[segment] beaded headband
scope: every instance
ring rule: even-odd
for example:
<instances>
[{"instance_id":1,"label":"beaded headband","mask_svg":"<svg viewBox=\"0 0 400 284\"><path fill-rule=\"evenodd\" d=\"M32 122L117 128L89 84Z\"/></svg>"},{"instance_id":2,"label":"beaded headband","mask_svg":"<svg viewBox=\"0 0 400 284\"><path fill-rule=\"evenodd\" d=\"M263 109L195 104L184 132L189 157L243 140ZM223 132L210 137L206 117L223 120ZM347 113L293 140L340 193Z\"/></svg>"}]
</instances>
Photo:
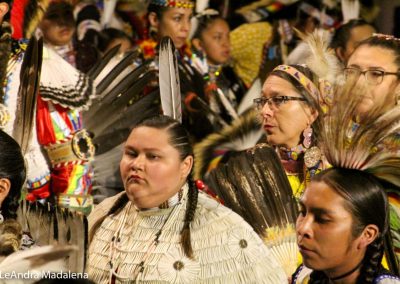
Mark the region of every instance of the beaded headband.
<instances>
[{"instance_id":1,"label":"beaded headband","mask_svg":"<svg viewBox=\"0 0 400 284\"><path fill-rule=\"evenodd\" d=\"M158 6L174 8L174 7L179 8L193 9L194 7L194 2L189 2L191 1L186 2L182 1L166 0L151 0L150 3L151 4L158 5Z\"/></svg>"},{"instance_id":2,"label":"beaded headband","mask_svg":"<svg viewBox=\"0 0 400 284\"><path fill-rule=\"evenodd\" d=\"M332 90L332 86L328 81L324 80L320 80L319 88L307 77L301 72L297 69L291 66L287 65L279 65L271 72L278 71L282 71L288 74L303 86L306 90L312 97L320 106L325 114L331 102Z\"/></svg>"}]
</instances>

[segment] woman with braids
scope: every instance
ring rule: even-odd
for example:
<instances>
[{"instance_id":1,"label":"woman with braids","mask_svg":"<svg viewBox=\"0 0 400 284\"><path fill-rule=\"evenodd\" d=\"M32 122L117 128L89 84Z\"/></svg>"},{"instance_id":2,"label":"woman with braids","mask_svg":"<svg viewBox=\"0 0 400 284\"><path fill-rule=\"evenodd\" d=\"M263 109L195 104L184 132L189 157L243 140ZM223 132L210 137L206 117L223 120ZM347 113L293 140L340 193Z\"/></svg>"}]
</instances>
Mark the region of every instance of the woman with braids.
<instances>
[{"instance_id":1,"label":"woman with braids","mask_svg":"<svg viewBox=\"0 0 400 284\"><path fill-rule=\"evenodd\" d=\"M22 233L22 227L17 221L17 212L21 195L22 187L25 181L26 175L25 165L21 150L17 142L4 132L0 130L0 159L0 257L8 255L20 249L21 249ZM27 236L24 236L25 244L32 243Z\"/></svg>"},{"instance_id":2,"label":"woman with braids","mask_svg":"<svg viewBox=\"0 0 400 284\"><path fill-rule=\"evenodd\" d=\"M256 234L242 218L203 193L199 193L190 175L193 162L193 155L187 132L178 122L166 116L158 116L147 119L135 126L126 142L120 166L121 175L125 186L125 192L104 201L89 215L89 237L90 243L87 270L91 279L98 283L146 282L161 283L281 283L287 282L284 272Z\"/></svg>"},{"instance_id":3,"label":"woman with braids","mask_svg":"<svg viewBox=\"0 0 400 284\"><path fill-rule=\"evenodd\" d=\"M300 200L301 208L296 227L299 248L303 258L303 265L295 274L293 283L400 283L400 278L395 277L381 267L381 263L384 252L385 238L389 231L389 209L387 196L383 189L383 183L372 175L365 172L352 169L338 168L331 168L316 175ZM305 282L305 275L309 275L309 282ZM314 270L310 275L310 269Z\"/></svg>"},{"instance_id":4,"label":"woman with braids","mask_svg":"<svg viewBox=\"0 0 400 284\"><path fill-rule=\"evenodd\" d=\"M377 105L371 108L369 115L363 117L363 122L354 128L354 115L361 101L363 101L369 85L350 82L337 92L332 107L332 115L326 117L324 126L320 139L325 157L333 167L314 176L300 200L300 212L296 224L297 242L303 258L303 264L294 274L292 283L400 283L398 261L394 252L391 230L393 229L389 215L389 204L386 189L390 188L395 192L400 193L400 158L397 153L388 149L385 139L399 131L400 108L396 108L383 112L384 105ZM383 255L385 255L390 272L381 266Z\"/></svg>"}]
</instances>

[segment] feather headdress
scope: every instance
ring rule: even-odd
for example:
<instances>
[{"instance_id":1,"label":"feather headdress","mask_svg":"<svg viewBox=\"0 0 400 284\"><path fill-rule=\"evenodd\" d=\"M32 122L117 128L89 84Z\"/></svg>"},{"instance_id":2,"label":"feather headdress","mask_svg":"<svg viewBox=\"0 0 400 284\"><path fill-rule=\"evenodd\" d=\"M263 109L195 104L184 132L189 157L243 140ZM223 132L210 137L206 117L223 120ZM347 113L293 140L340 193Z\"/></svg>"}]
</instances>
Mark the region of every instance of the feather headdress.
<instances>
[{"instance_id":1,"label":"feather headdress","mask_svg":"<svg viewBox=\"0 0 400 284\"><path fill-rule=\"evenodd\" d=\"M320 80L326 80L330 82L330 83L334 83L338 75L341 71L340 63L335 55L333 50L329 48L329 40L327 35L324 31L316 30L312 33L308 34L305 34L297 30L296 31L301 39L306 43L310 53L306 58L304 63L317 75Z\"/></svg>"},{"instance_id":2,"label":"feather headdress","mask_svg":"<svg viewBox=\"0 0 400 284\"><path fill-rule=\"evenodd\" d=\"M400 144L397 140L400 132L400 106L396 106L388 111L383 107L390 104L390 101L380 107L376 107L361 117L356 117L359 105L364 98L363 94L367 91L367 87L361 87L353 82L349 82L336 91L334 100L330 115L326 117L325 126L321 134L320 140L323 144L323 150L327 160L333 167L340 167L365 171L400 188ZM361 122L356 123L357 119Z\"/></svg>"}]
</instances>

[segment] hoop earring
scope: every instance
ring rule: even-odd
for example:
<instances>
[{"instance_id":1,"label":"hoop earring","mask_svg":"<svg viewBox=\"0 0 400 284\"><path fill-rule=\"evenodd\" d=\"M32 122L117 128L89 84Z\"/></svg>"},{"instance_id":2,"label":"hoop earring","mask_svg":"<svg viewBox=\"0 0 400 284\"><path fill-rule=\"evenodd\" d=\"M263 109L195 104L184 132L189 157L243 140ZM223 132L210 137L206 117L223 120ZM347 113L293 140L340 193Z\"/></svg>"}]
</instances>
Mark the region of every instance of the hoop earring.
<instances>
[{"instance_id":1,"label":"hoop earring","mask_svg":"<svg viewBox=\"0 0 400 284\"><path fill-rule=\"evenodd\" d=\"M1 213L1 209L0 212L0 223L1 225L4 221L4 217Z\"/></svg>"},{"instance_id":2,"label":"hoop earring","mask_svg":"<svg viewBox=\"0 0 400 284\"><path fill-rule=\"evenodd\" d=\"M312 138L313 130L310 125L303 131L303 145L306 149L310 148L312 142Z\"/></svg>"}]
</instances>

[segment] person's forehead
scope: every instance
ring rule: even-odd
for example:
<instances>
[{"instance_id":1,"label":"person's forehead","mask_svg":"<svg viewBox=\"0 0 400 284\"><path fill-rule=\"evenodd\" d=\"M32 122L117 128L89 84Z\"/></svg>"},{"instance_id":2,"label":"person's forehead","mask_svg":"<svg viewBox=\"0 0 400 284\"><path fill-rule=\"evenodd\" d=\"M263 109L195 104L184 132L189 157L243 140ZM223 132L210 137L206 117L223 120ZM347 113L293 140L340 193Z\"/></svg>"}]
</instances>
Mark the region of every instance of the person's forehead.
<instances>
[{"instance_id":1,"label":"person's forehead","mask_svg":"<svg viewBox=\"0 0 400 284\"><path fill-rule=\"evenodd\" d=\"M262 89L263 93L274 92L283 92L281 91L289 92L293 92L298 93L293 85L288 81L284 79L274 75L270 75L267 79L264 84Z\"/></svg>"},{"instance_id":2,"label":"person's forehead","mask_svg":"<svg viewBox=\"0 0 400 284\"><path fill-rule=\"evenodd\" d=\"M382 47L374 46L362 45L357 48L352 54L349 59L348 65L355 64L359 65L361 67L368 67L375 66L385 68L389 68L395 65L395 57L394 52L390 50Z\"/></svg>"}]
</instances>

